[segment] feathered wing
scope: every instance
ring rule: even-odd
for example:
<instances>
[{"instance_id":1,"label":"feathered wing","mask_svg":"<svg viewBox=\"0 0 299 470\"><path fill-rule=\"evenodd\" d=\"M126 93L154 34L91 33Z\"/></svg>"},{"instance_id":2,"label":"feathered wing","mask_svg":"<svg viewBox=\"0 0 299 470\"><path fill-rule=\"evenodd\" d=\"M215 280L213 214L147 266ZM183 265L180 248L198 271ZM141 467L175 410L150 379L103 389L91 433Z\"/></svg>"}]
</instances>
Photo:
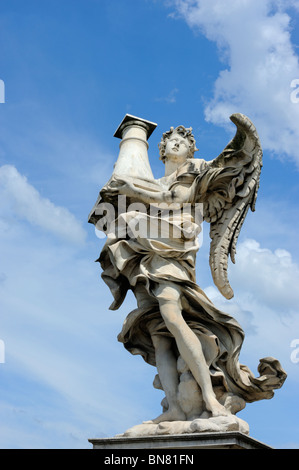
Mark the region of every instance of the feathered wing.
<instances>
[{"instance_id":1,"label":"feathered wing","mask_svg":"<svg viewBox=\"0 0 299 470\"><path fill-rule=\"evenodd\" d=\"M228 299L232 298L234 294L228 280L227 270L228 264L228 256L235 264L236 245L239 234L249 208L254 212L262 165L262 149L256 129L248 117L239 113L233 114L230 118L237 128L236 134L218 157L209 162L200 182L200 190L203 209L204 220L210 223L210 236L211 240L210 251L210 267L214 282L217 287L224 297Z\"/></svg>"}]
</instances>

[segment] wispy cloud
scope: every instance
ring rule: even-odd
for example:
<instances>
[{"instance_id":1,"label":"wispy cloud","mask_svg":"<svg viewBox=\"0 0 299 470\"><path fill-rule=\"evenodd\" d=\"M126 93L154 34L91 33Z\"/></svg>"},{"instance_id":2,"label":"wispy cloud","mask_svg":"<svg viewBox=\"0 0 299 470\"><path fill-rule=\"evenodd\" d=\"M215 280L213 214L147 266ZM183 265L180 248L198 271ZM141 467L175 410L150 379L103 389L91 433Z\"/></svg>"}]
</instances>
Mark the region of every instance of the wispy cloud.
<instances>
[{"instance_id":1,"label":"wispy cloud","mask_svg":"<svg viewBox=\"0 0 299 470\"><path fill-rule=\"evenodd\" d=\"M176 102L176 98L179 91L177 88L174 88L164 97L155 98L157 99L155 101L161 102L165 102L171 104Z\"/></svg>"},{"instance_id":2,"label":"wispy cloud","mask_svg":"<svg viewBox=\"0 0 299 470\"><path fill-rule=\"evenodd\" d=\"M135 413L141 412L142 404L136 406L129 395L118 396L118 386L120 382L129 390L132 385L132 377L128 374L124 362L131 360L126 351L122 352L116 337L126 310L107 315L111 299L110 291L101 289L99 265L93 262L100 250L95 236L86 244L72 245L61 242L60 233L48 231L49 236L43 237L33 224L27 222L27 215L19 218L14 211L12 217L0 233L0 256L3 281L0 285L1 293L0 303L1 319L0 335L5 343L5 364L1 364L4 374L11 374L16 381L22 382L22 393L15 391L10 395L1 395L0 408L7 418L2 424L3 440L0 446L11 445L11 434L12 426L18 429L18 446L25 448L35 445L50 448L60 435L64 445L75 447L90 447L86 438L101 435L110 435L123 431L137 420ZM25 397L37 395L42 390L44 405L31 407ZM16 420L14 408L25 409L21 419ZM117 400L121 403L119 412L115 414L115 404ZM141 369L137 375L139 380L143 373L143 364L136 365ZM27 437L30 432L37 437L30 442ZM115 364L114 372L111 376L111 364ZM71 433L77 440L72 443ZM131 309L126 302L126 309Z\"/></svg>"},{"instance_id":3,"label":"wispy cloud","mask_svg":"<svg viewBox=\"0 0 299 470\"><path fill-rule=\"evenodd\" d=\"M245 240L238 248L237 260L233 270L233 280L239 286L244 286L249 292L253 292L258 301L266 305L281 316L298 312L299 298L299 293L297 287L299 284L299 266L293 261L291 253L284 249L277 249L273 251L260 245L256 240Z\"/></svg>"},{"instance_id":4,"label":"wispy cloud","mask_svg":"<svg viewBox=\"0 0 299 470\"><path fill-rule=\"evenodd\" d=\"M10 165L5 165L0 168L0 195L2 203L2 210L4 207L6 212L10 210L18 217L26 220L35 226L37 226L56 235L77 243L82 243L85 239L85 231L75 217L68 209L54 205L49 199L43 198L35 188L30 184L25 176L21 175L15 167Z\"/></svg>"},{"instance_id":5,"label":"wispy cloud","mask_svg":"<svg viewBox=\"0 0 299 470\"><path fill-rule=\"evenodd\" d=\"M229 313L238 320L245 332L246 336L242 353L250 366L256 368L259 359L264 356L273 356L280 360L283 366L288 371L289 379L298 382L298 366L291 361L291 341L298 337L299 325L299 295L298 291L299 275L299 268L288 251L283 249L271 250L262 246L256 240L248 239L238 245L236 264L229 267L229 278L235 293L233 301L226 301L212 285L206 289L208 295L218 308Z\"/></svg>"},{"instance_id":6,"label":"wispy cloud","mask_svg":"<svg viewBox=\"0 0 299 470\"><path fill-rule=\"evenodd\" d=\"M229 115L235 112L242 112L252 118L260 134L264 148L279 154L294 158L299 165L299 132L298 128L299 112L299 103L291 102L291 82L299 77L299 62L291 37L291 19L287 9L292 7L299 8L299 1L266 0L262 2L258 0L216 0L212 2L208 0L173 0L172 2L180 16L184 18L190 27L200 31L210 40L216 42L221 60L227 67L221 71L214 85L213 97L205 108L205 116L207 120L216 124L226 125Z\"/></svg>"}]
</instances>

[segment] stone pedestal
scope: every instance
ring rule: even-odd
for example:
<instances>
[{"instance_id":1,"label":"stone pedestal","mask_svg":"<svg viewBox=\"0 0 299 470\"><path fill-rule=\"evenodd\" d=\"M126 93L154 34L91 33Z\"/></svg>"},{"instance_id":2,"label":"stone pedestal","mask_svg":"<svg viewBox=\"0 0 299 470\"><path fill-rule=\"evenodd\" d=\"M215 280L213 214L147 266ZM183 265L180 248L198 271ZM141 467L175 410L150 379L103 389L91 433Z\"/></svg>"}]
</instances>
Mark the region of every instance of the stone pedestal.
<instances>
[{"instance_id":1,"label":"stone pedestal","mask_svg":"<svg viewBox=\"0 0 299 470\"><path fill-rule=\"evenodd\" d=\"M146 450L168 450L175 449L188 452L193 449L199 450L200 449L271 449L271 447L240 432L223 432L174 435L147 436L139 437L121 437L94 439L89 439L89 442L93 445L93 449L100 449L108 451L119 450L141 449Z\"/></svg>"}]
</instances>

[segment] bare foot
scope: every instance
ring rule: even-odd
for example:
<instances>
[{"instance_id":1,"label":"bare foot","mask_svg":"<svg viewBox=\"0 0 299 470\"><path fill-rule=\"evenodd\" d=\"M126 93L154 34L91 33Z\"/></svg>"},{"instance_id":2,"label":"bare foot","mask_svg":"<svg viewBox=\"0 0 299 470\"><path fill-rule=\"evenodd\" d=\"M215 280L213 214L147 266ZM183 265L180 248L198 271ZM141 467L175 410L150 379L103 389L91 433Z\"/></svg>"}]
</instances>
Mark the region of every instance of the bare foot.
<instances>
[{"instance_id":1,"label":"bare foot","mask_svg":"<svg viewBox=\"0 0 299 470\"><path fill-rule=\"evenodd\" d=\"M206 403L206 408L211 412L213 417L222 416L227 416L231 414L224 406L220 404L216 398L211 398L213 399L209 399Z\"/></svg>"},{"instance_id":2,"label":"bare foot","mask_svg":"<svg viewBox=\"0 0 299 470\"><path fill-rule=\"evenodd\" d=\"M156 418L152 420L148 421L145 421L144 424L158 424L162 422L171 421L185 421L186 419L185 413L181 410L176 408L171 409L173 410L168 410L160 415Z\"/></svg>"}]
</instances>

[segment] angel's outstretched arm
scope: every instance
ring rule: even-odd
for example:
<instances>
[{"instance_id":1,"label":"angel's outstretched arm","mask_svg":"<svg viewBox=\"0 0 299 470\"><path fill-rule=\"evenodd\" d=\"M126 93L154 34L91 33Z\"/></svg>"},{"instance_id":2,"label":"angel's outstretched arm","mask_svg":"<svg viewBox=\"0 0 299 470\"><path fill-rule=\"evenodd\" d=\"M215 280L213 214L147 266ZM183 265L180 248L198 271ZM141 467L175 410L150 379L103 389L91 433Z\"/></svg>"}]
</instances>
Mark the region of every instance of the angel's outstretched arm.
<instances>
[{"instance_id":1,"label":"angel's outstretched arm","mask_svg":"<svg viewBox=\"0 0 299 470\"><path fill-rule=\"evenodd\" d=\"M119 178L115 178L108 188L103 190L103 195L116 195L120 194L137 200L144 203L169 203L183 203L188 201L190 197L191 192L191 188L186 187L182 185L176 185L175 189L158 191L147 189L141 188L128 181Z\"/></svg>"}]
</instances>

